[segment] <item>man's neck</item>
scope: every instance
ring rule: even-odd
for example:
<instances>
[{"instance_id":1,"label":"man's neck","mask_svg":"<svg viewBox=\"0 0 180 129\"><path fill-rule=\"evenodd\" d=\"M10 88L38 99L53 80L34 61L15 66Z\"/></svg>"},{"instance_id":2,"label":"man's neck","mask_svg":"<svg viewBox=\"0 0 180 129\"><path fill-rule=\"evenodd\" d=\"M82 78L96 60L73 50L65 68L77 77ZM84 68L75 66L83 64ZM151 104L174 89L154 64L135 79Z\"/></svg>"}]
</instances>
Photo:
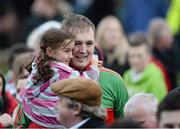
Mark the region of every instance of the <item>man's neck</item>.
<instances>
[{"instance_id":1,"label":"man's neck","mask_svg":"<svg viewBox=\"0 0 180 129\"><path fill-rule=\"evenodd\" d=\"M70 67L75 68L73 69L80 71L78 72L82 72L86 70L90 65L90 63L85 67L78 67L72 64L70 64Z\"/></svg>"},{"instance_id":2,"label":"man's neck","mask_svg":"<svg viewBox=\"0 0 180 129\"><path fill-rule=\"evenodd\" d=\"M66 125L63 125L67 128L70 128L74 126L82 121L83 121L83 119L79 117L74 119L69 119Z\"/></svg>"}]
</instances>

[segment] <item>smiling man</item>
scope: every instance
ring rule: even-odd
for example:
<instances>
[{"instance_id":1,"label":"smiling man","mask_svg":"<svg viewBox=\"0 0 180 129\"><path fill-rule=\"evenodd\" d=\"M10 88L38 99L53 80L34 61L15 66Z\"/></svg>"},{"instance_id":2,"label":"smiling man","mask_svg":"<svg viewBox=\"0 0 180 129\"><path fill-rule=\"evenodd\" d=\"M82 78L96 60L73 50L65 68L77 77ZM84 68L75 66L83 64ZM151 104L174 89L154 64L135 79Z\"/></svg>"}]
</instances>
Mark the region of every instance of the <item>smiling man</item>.
<instances>
[{"instance_id":1,"label":"smiling man","mask_svg":"<svg viewBox=\"0 0 180 129\"><path fill-rule=\"evenodd\" d=\"M95 27L93 23L87 18L81 15L75 14L71 14L67 16L66 16L63 22L61 27L69 32L73 33L75 36L75 44L72 54L73 52L73 58L71 61L70 65L76 69L80 71L83 71L87 69L91 62L91 59L93 55L95 43L95 34L94 36L95 31ZM99 82L103 93L102 100L102 106L106 109L108 116L107 120L109 124L110 123L114 120L115 117L123 117L123 112L124 106L126 102L128 99L128 94L123 81L119 74L111 70L101 67L100 69L100 73Z\"/></svg>"}]
</instances>

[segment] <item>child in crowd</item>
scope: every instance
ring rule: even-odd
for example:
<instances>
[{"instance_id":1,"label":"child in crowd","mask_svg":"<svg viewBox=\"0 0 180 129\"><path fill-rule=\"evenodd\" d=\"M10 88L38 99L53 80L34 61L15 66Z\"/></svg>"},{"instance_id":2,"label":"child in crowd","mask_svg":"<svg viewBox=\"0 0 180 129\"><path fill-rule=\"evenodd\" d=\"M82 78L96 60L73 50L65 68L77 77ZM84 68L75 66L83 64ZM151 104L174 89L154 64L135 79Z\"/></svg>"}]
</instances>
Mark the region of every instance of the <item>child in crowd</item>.
<instances>
[{"instance_id":1,"label":"child in crowd","mask_svg":"<svg viewBox=\"0 0 180 129\"><path fill-rule=\"evenodd\" d=\"M98 80L99 76L99 71L97 67L99 62L93 58L90 66L87 71L80 73L74 70L68 66L71 60L72 56L72 50L74 47L74 36L66 32L62 29L58 29L52 28L47 31L42 37L40 42L40 46L41 50L38 56L36 56L32 63L31 72L27 80L27 85L24 90L20 93L19 101L22 102L22 107L24 111L26 117L32 120L28 128L58 128L62 127L60 123L56 120L57 114L55 107L56 101L57 103L58 98L51 90L51 84L60 80L67 79L65 78L83 77L95 80Z\"/></svg>"}]
</instances>

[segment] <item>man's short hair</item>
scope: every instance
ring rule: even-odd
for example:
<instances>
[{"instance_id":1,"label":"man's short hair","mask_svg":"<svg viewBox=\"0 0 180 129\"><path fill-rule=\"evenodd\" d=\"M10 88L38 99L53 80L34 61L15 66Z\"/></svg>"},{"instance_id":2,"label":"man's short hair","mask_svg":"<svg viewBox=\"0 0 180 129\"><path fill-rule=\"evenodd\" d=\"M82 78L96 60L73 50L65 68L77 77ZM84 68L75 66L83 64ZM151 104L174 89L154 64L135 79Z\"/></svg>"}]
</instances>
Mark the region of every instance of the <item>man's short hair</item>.
<instances>
[{"instance_id":1,"label":"man's short hair","mask_svg":"<svg viewBox=\"0 0 180 129\"><path fill-rule=\"evenodd\" d=\"M160 103L158 107L157 116L158 120L160 120L161 113L164 111L171 111L180 110L180 88L178 88L174 90L167 95Z\"/></svg>"},{"instance_id":2,"label":"man's short hair","mask_svg":"<svg viewBox=\"0 0 180 129\"><path fill-rule=\"evenodd\" d=\"M62 26L60 26L64 29L66 29L66 30L71 32L72 33L84 31L90 28L92 28L95 33L95 27L93 23L86 17L78 14L68 14L68 16L67 14L62 22Z\"/></svg>"}]
</instances>

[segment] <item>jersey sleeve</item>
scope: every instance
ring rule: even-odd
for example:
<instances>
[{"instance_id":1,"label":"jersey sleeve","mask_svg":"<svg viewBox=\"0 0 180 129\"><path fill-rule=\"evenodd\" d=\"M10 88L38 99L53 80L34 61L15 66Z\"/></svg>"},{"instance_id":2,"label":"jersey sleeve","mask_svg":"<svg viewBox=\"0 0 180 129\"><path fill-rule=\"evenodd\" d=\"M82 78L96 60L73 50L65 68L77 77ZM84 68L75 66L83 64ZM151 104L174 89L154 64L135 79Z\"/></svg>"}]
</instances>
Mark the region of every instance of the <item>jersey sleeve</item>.
<instances>
[{"instance_id":1,"label":"jersey sleeve","mask_svg":"<svg viewBox=\"0 0 180 129\"><path fill-rule=\"evenodd\" d=\"M100 72L100 75L99 82L102 89L103 94L102 99L102 107L106 109L113 109L114 111L114 116L117 117L123 117L124 115L123 111L126 101L127 103L128 97L128 93L125 84L123 80L119 74L107 71L102 71L104 72Z\"/></svg>"}]
</instances>

